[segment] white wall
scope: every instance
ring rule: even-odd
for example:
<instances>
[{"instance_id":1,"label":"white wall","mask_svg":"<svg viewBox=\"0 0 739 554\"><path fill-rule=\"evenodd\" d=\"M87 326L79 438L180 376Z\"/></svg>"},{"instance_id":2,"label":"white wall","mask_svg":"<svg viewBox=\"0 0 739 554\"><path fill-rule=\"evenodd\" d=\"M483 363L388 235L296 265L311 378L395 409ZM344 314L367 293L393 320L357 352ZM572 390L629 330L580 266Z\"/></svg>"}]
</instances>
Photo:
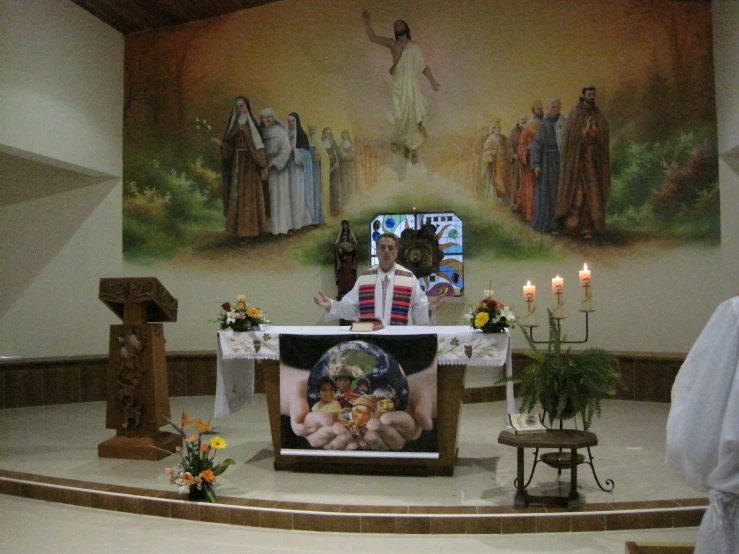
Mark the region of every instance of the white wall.
<instances>
[{"instance_id":1,"label":"white wall","mask_svg":"<svg viewBox=\"0 0 739 554\"><path fill-rule=\"evenodd\" d=\"M0 160L0 347L0 356L42 357L100 353L107 350L108 326L116 321L112 313L108 316L97 297L98 278L121 275L121 200L123 64L123 36L67 0L0 0Z\"/></svg>"}]
</instances>

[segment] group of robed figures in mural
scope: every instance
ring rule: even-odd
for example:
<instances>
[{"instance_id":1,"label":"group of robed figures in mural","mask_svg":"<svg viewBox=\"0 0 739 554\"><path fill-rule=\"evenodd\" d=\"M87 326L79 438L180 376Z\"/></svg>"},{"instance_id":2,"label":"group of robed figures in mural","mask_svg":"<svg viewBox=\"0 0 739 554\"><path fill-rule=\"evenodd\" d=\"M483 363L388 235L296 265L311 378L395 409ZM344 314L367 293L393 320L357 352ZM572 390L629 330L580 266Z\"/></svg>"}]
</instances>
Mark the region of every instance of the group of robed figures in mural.
<instances>
[{"instance_id":1,"label":"group of robed figures in mural","mask_svg":"<svg viewBox=\"0 0 739 554\"><path fill-rule=\"evenodd\" d=\"M223 206L227 232L244 239L265 234L291 234L298 230L325 223L325 209L332 217L339 214L345 202L356 189L356 177L354 163L356 152L347 132L343 133L341 145L337 144L329 127L324 128L321 139L317 139L317 127L310 125L308 135L304 130L299 114L294 111L288 115L286 129L272 108L262 109L258 119L253 115L248 97L236 97L224 137L210 139L220 148L222 160Z\"/></svg>"},{"instance_id":2,"label":"group of robed figures in mural","mask_svg":"<svg viewBox=\"0 0 739 554\"><path fill-rule=\"evenodd\" d=\"M537 232L557 234L561 231L577 233L587 240L604 230L606 225L605 212L611 186L608 122L595 104L596 86L583 87L579 101L566 117L561 114L562 101L557 98L550 99L546 116L540 99L531 104L532 118L522 115L507 137L501 133L501 123L496 118L490 134L485 126L477 142L478 168L477 197L508 203L512 212L520 214Z\"/></svg>"}]
</instances>

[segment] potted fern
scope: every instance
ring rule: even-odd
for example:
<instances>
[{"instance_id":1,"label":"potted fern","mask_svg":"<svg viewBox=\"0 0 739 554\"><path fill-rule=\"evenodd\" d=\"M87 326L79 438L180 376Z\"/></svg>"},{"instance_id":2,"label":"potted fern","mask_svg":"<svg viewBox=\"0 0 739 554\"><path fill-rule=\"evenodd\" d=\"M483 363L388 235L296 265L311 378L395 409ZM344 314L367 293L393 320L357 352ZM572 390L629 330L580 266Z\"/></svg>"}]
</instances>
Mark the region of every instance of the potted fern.
<instances>
[{"instance_id":1,"label":"potted fern","mask_svg":"<svg viewBox=\"0 0 739 554\"><path fill-rule=\"evenodd\" d=\"M531 360L521 376L502 379L502 381L512 380L520 383L518 395L521 401L521 413L531 412L539 403L546 410L550 424L579 415L582 420L584 430L588 430L595 415L601 416L601 398L613 395L620 389L625 388L626 384L620 372L617 358L602 348L589 348L577 353L572 353L569 348L563 352L562 347L564 339L559 326L551 311L548 309L548 321L549 339L546 352L538 350L530 335L524 329L524 333L531 350L525 353Z\"/></svg>"}]
</instances>

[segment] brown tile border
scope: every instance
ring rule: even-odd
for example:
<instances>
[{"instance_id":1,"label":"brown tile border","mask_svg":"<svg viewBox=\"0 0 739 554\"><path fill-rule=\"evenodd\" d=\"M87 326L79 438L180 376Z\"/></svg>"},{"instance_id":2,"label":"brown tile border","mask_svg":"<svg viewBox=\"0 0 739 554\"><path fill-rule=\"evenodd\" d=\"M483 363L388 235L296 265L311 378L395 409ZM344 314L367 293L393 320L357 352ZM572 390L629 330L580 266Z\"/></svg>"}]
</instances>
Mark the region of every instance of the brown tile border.
<instances>
[{"instance_id":1,"label":"brown tile border","mask_svg":"<svg viewBox=\"0 0 739 554\"><path fill-rule=\"evenodd\" d=\"M568 512L541 508L515 509L509 506L364 506L287 502L221 496L216 504L190 502L175 492L137 487L117 486L37 475L0 469L0 494L106 510L162 517L263 528L325 532L431 535L458 534L498 534L588 532L637 529L693 527L699 525L708 502L705 498L635 502L585 504L581 512Z\"/></svg>"},{"instance_id":2,"label":"brown tile border","mask_svg":"<svg viewBox=\"0 0 739 554\"><path fill-rule=\"evenodd\" d=\"M47 358L23 358L0 360L0 409L105 400L105 391L108 355ZM675 353L651 353L613 352L620 360L622 372L628 384L628 388L618 392L614 398L621 400L670 402L670 390L676 374L685 358L685 354ZM167 352L168 380L170 395L175 397L214 394L216 377L216 351L200 351L196 352ZM506 387L501 386L468 387L463 394L463 403L478 403L504 400ZM521 371L528 359L521 351L514 351L513 356L514 375ZM255 393L264 393L264 373L257 364L255 374Z\"/></svg>"}]
</instances>

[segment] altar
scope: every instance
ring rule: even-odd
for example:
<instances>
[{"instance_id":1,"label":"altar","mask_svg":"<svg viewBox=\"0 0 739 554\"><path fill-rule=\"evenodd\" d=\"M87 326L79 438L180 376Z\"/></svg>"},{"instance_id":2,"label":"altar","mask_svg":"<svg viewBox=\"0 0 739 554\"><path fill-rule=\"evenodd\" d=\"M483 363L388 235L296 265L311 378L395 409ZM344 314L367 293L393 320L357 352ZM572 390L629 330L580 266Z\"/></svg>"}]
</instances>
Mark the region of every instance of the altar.
<instances>
[{"instance_id":1,"label":"altar","mask_svg":"<svg viewBox=\"0 0 739 554\"><path fill-rule=\"evenodd\" d=\"M214 417L222 417L236 412L253 399L255 363L259 363L264 373L271 432L275 456L274 468L280 470L369 474L452 475L456 459L457 441L466 366L505 366L507 375L512 375L510 333L485 334L463 326L413 327L392 327L370 333L351 332L349 327L317 326L276 326L237 334L231 330L218 332L217 381ZM281 361L281 337L284 341L290 338L305 341L316 339L344 345L391 342L406 373L412 374L415 355L406 356L405 347L420 339L434 339L424 348L437 350L430 353L428 366L420 373L426 381L433 375L433 413L429 412L433 422L434 445L428 453L422 449L367 446L362 440L344 449L312 440L306 447L295 449L290 439L291 431L301 427L304 419L323 416L307 415L308 403L302 399L303 411L296 416L294 398L288 398L287 385L281 386L281 380L292 379ZM514 411L512 383L507 384L508 411ZM415 417L418 410L411 393L411 401L405 410ZM307 371L301 387L305 398ZM419 378L409 375L409 381L417 383Z\"/></svg>"}]
</instances>

